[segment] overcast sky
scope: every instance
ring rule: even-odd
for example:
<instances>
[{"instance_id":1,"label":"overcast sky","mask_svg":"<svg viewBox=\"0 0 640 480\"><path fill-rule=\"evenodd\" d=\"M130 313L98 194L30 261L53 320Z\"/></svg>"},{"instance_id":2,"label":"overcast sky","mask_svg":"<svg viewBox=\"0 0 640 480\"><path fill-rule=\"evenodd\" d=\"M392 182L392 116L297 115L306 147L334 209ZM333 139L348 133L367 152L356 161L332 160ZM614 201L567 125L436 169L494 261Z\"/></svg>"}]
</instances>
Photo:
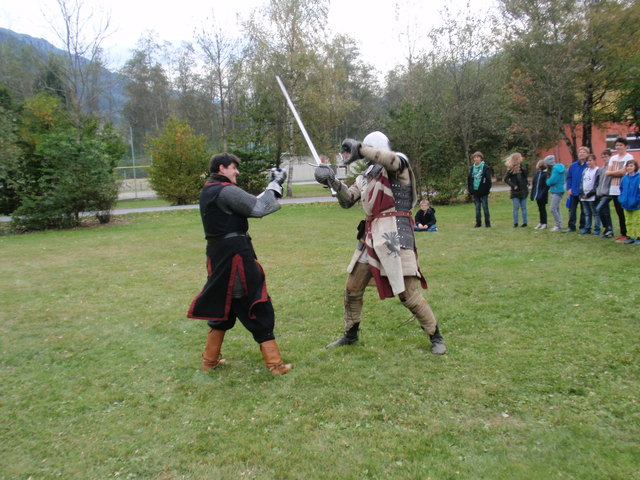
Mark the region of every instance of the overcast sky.
<instances>
[{"instance_id":1,"label":"overcast sky","mask_svg":"<svg viewBox=\"0 0 640 480\"><path fill-rule=\"evenodd\" d=\"M441 15L445 5L454 12L470 7L473 12L486 12L495 5L496 0L379 0L332 0L329 15L329 27L333 33L342 32L357 40L364 61L374 65L383 73L403 62L407 51L407 41L404 32L410 27L412 37L419 40L433 26L440 23ZM110 17L112 34L103 44L107 57L107 63L112 69L119 68L129 57L130 51L144 32L150 30L156 31L160 39L168 41L177 47L184 41L191 41L194 36L194 30L202 25L213 9L218 20L228 26L234 26L237 13L245 18L254 9L264 4L269 0L181 0L167 4L158 0L83 0L82 11L96 18ZM55 0L0 0L0 26L18 32L45 39L57 46L62 46L46 18L57 20L60 14ZM426 39L422 38L421 46L426 47Z\"/></svg>"}]
</instances>

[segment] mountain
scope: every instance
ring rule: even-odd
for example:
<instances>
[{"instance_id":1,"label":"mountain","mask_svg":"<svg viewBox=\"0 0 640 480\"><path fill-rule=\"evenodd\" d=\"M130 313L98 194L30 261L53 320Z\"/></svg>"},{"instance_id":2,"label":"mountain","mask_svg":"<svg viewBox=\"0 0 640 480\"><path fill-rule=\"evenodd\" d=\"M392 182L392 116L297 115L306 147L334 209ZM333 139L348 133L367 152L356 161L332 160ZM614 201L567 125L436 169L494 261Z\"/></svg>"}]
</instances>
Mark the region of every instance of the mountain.
<instances>
[{"instance_id":1,"label":"mountain","mask_svg":"<svg viewBox=\"0 0 640 480\"><path fill-rule=\"evenodd\" d=\"M57 48L46 40L19 33L0 27L0 62L3 66L0 76L0 85L5 84L17 99L29 94L33 78L39 74L42 65L53 55L58 56L66 56L67 52ZM100 92L98 102L100 113L111 119L116 123L122 123L122 112L126 97L124 87L127 81L126 77L102 67L99 71L99 88Z\"/></svg>"}]
</instances>

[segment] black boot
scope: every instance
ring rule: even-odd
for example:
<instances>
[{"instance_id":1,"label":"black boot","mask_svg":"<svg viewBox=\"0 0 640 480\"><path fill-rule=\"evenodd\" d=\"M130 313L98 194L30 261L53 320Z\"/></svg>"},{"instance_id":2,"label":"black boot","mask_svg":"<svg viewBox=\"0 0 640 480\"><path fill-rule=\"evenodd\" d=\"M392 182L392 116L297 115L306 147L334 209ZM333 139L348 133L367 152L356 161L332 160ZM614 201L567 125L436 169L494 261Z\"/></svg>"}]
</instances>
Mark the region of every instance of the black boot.
<instances>
[{"instance_id":1,"label":"black boot","mask_svg":"<svg viewBox=\"0 0 640 480\"><path fill-rule=\"evenodd\" d=\"M447 350L445 345L444 340L437 325L435 331L433 335L429 335L431 342L431 354L441 355L445 354Z\"/></svg>"},{"instance_id":2,"label":"black boot","mask_svg":"<svg viewBox=\"0 0 640 480\"><path fill-rule=\"evenodd\" d=\"M325 348L329 348L339 346L351 345L358 341L358 337L359 323L355 323L350 329L346 331L344 335L337 340L327 345Z\"/></svg>"}]
</instances>

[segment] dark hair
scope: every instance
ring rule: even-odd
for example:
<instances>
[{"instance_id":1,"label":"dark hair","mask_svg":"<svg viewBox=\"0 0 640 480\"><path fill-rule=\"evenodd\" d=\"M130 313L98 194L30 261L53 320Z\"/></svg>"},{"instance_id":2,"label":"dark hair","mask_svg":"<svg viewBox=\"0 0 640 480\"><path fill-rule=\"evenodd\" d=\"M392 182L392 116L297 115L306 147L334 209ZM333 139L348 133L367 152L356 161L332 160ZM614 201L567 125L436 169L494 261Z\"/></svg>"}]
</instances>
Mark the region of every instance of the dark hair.
<instances>
[{"instance_id":1,"label":"dark hair","mask_svg":"<svg viewBox=\"0 0 640 480\"><path fill-rule=\"evenodd\" d=\"M596 161L596 155L592 154L588 154L590 155L587 155L586 159L588 160L592 160Z\"/></svg>"},{"instance_id":2,"label":"dark hair","mask_svg":"<svg viewBox=\"0 0 640 480\"><path fill-rule=\"evenodd\" d=\"M235 163L237 167L240 165L240 159L236 156L229 153L225 152L223 153L217 154L212 157L209 164L209 173L219 173L219 169L220 165L221 165L227 168L233 163Z\"/></svg>"},{"instance_id":3,"label":"dark hair","mask_svg":"<svg viewBox=\"0 0 640 480\"><path fill-rule=\"evenodd\" d=\"M628 160L625 165L626 166L633 164L635 167L635 171L636 173L639 169L638 162L634 159L630 160Z\"/></svg>"},{"instance_id":4,"label":"dark hair","mask_svg":"<svg viewBox=\"0 0 640 480\"><path fill-rule=\"evenodd\" d=\"M602 155L606 155L611 156L611 152L612 153L610 149L608 148L604 149L601 153Z\"/></svg>"},{"instance_id":5,"label":"dark hair","mask_svg":"<svg viewBox=\"0 0 640 480\"><path fill-rule=\"evenodd\" d=\"M628 146L628 142L626 138L622 137L617 137L614 143L621 143L625 145L626 146Z\"/></svg>"}]
</instances>

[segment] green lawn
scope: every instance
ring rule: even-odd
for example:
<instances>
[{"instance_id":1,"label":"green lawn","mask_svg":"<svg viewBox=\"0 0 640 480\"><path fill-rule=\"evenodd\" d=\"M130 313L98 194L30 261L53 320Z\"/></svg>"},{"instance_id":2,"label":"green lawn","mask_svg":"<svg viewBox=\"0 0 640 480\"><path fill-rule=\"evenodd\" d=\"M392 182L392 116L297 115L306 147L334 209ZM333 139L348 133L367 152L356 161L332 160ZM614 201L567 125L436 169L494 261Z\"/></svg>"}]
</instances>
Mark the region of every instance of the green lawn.
<instances>
[{"instance_id":1,"label":"green lawn","mask_svg":"<svg viewBox=\"0 0 640 480\"><path fill-rule=\"evenodd\" d=\"M208 373L198 369L207 330L205 322L185 319L185 311L205 280L204 243L197 210L160 212L119 216L115 224L67 231L0 237L0 319L2 354L0 366L0 478L5 479L506 479L640 479L640 350L638 340L638 288L640 248L597 238L511 227L510 202L505 194L491 195L492 229L473 229L473 205L436 206L440 232L417 234L421 265L430 285L426 294L440 322L450 353L441 357L430 355L428 340L396 298L380 301L373 289L366 293L361 342L351 347L324 349L341 333L342 293L361 209L342 210L336 203L285 205L279 213L249 223L257 254L264 268L276 311L276 332L284 360L294 364L293 372L276 378L266 371L257 345L240 323L227 334L223 349L228 364ZM530 224L537 224L534 204L530 203Z\"/></svg>"}]
</instances>

